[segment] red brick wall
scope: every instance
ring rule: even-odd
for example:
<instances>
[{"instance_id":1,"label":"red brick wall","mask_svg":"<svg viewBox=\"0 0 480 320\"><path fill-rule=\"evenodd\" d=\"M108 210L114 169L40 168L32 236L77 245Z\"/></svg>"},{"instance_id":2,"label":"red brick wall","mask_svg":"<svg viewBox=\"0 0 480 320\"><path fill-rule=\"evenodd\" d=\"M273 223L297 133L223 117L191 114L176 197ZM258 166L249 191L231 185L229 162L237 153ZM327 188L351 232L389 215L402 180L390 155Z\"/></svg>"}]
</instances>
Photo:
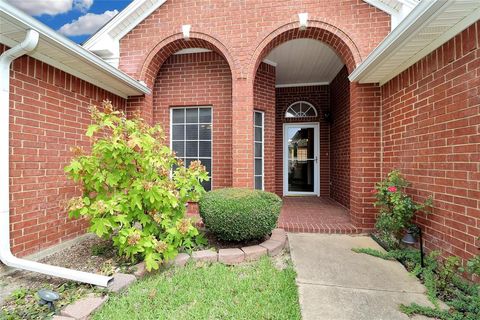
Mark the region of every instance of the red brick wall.
<instances>
[{"instance_id":1,"label":"red brick wall","mask_svg":"<svg viewBox=\"0 0 480 320\"><path fill-rule=\"evenodd\" d=\"M329 136L330 130L329 125L324 119L323 114L330 110L329 101L329 86L308 86L302 87L276 88L276 134L277 138L275 147L276 151L276 191L279 196L283 194L283 123L306 122L319 122L320 146L320 195L328 197L330 192L329 186L330 174L329 145ZM301 119L289 119L285 118L285 114L286 110L291 104L300 100L309 102L316 108L318 117L309 117Z\"/></svg>"},{"instance_id":2,"label":"red brick wall","mask_svg":"<svg viewBox=\"0 0 480 320\"><path fill-rule=\"evenodd\" d=\"M212 172L212 182L213 188L230 187L232 183L231 177L232 155L231 151L232 95L232 78L228 64L221 56L214 52L204 53L173 55L163 64L157 76L153 91L153 119L155 123L160 123L163 127L168 136L170 124L170 107L189 106L212 106L213 122L213 146L212 155L213 159Z\"/></svg>"},{"instance_id":3,"label":"red brick wall","mask_svg":"<svg viewBox=\"0 0 480 320\"><path fill-rule=\"evenodd\" d=\"M367 231L374 228L375 220L377 209L373 207L374 197L371 191L375 184L381 177L381 91L379 86L374 84L365 84L351 83L350 86L350 197L350 215L353 223L356 227Z\"/></svg>"},{"instance_id":4,"label":"red brick wall","mask_svg":"<svg viewBox=\"0 0 480 320\"><path fill-rule=\"evenodd\" d=\"M121 50L120 68L136 78L145 81L150 87L162 63L174 52L183 48L206 47L220 53L229 62L234 80L232 87L232 180L233 186L253 187L253 115L254 101L253 86L257 67L273 47L291 39L302 38L309 38L323 41L336 50L351 72L378 44L390 31L390 16L362 0L320 1L294 0L279 1L271 0L245 1L211 0L196 1L192 0L178 0L166 2L124 37L120 43ZM299 12L309 12L309 27L304 31L298 31L298 16ZM191 24L190 41L183 40L181 32L181 24ZM135 101L135 104L145 106L144 110L149 108L150 101Z\"/></svg>"},{"instance_id":5,"label":"red brick wall","mask_svg":"<svg viewBox=\"0 0 480 320\"><path fill-rule=\"evenodd\" d=\"M87 226L83 220L69 220L64 209L64 201L80 193L80 189L67 179L63 169L72 157L70 150L72 146L89 146L89 141L84 135L91 118L87 108L92 104L99 104L105 99L109 99L118 107L124 110L125 100L30 57L23 57L14 61L11 73L10 120L10 202L12 250L14 254L23 256L82 234ZM0 52L4 51L6 47L0 46Z\"/></svg>"},{"instance_id":6,"label":"red brick wall","mask_svg":"<svg viewBox=\"0 0 480 320\"><path fill-rule=\"evenodd\" d=\"M430 216L418 215L417 220L424 228L427 249L439 249L466 258L478 253L480 230L480 60L480 22L477 22L386 84L382 87L383 119L383 176L394 168L400 169L412 184L409 191L418 200L423 200L433 194L434 204L433 212Z\"/></svg>"},{"instance_id":7,"label":"red brick wall","mask_svg":"<svg viewBox=\"0 0 480 320\"><path fill-rule=\"evenodd\" d=\"M337 201L349 209L350 205L350 84L348 78L348 72L345 66L337 75L330 84L330 108L332 121L330 125L330 197Z\"/></svg>"},{"instance_id":8,"label":"red brick wall","mask_svg":"<svg viewBox=\"0 0 480 320\"><path fill-rule=\"evenodd\" d=\"M254 106L255 110L264 111L264 190L275 193L276 189L275 183L276 179L276 173L275 168L277 159L276 156L276 145L277 137L275 129L276 118L275 111L275 67L264 63L262 63L257 71L257 72L254 84Z\"/></svg>"},{"instance_id":9,"label":"red brick wall","mask_svg":"<svg viewBox=\"0 0 480 320\"><path fill-rule=\"evenodd\" d=\"M192 24L191 34L193 39L197 34L209 35L218 41L234 58L238 70L234 70L234 74L244 72L251 59L252 54L265 37L281 26L291 23L298 25L298 12L308 12L310 21L322 21L342 31L345 35L344 41L353 41L361 56L366 57L390 31L390 16L378 9L361 0L343 0L339 1L321 0L317 1L297 0L278 1L274 0L241 1L219 0L177 0L168 1L142 22L121 40L121 53L120 68L133 75L139 76L146 56L161 42L171 36L181 32L181 24Z\"/></svg>"}]
</instances>

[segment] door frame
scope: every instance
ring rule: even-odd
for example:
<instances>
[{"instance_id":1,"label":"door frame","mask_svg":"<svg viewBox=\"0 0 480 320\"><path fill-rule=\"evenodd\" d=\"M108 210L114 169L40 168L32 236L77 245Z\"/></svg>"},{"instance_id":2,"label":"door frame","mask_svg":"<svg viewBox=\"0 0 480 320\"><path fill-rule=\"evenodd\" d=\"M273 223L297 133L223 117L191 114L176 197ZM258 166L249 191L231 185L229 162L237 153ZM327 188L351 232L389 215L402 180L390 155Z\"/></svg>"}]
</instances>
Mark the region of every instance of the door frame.
<instances>
[{"instance_id":1,"label":"door frame","mask_svg":"<svg viewBox=\"0 0 480 320\"><path fill-rule=\"evenodd\" d=\"M296 123L293 122L289 123L283 123L283 137L282 141L283 153L283 196L320 196L320 156L319 152L320 148L319 122L306 122ZM287 144L288 144L286 131L289 127L306 128L314 128L314 135L316 139L314 142L314 156L319 160L314 162L314 192L308 192L288 191L288 149Z\"/></svg>"}]
</instances>

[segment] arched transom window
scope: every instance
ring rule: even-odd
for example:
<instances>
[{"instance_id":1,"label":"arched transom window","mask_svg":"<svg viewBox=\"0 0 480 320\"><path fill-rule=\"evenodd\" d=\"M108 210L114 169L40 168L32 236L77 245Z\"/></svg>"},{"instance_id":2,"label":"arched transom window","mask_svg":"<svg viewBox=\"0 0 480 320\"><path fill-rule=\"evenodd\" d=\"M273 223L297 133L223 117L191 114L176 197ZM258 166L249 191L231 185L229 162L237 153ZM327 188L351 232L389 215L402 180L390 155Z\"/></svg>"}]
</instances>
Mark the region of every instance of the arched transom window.
<instances>
[{"instance_id":1,"label":"arched transom window","mask_svg":"<svg viewBox=\"0 0 480 320\"><path fill-rule=\"evenodd\" d=\"M287 118L296 118L311 117L315 117L317 116L317 112L314 106L311 104L307 102L303 101L297 101L289 106L286 111L285 116Z\"/></svg>"}]
</instances>

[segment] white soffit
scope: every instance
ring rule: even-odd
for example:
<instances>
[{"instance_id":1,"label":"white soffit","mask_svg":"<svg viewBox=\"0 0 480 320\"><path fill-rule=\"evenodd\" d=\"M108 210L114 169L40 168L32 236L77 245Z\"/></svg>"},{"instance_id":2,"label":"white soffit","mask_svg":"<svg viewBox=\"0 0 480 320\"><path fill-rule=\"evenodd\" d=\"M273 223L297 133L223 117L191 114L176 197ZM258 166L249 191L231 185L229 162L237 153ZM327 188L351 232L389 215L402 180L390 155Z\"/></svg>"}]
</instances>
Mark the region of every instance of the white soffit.
<instances>
[{"instance_id":1,"label":"white soffit","mask_svg":"<svg viewBox=\"0 0 480 320\"><path fill-rule=\"evenodd\" d=\"M276 85L279 87L304 85L313 84L327 84L331 82L344 65L333 49L327 45L319 41L310 39L294 39L286 42L276 47L267 55L266 59L268 62L276 64Z\"/></svg>"},{"instance_id":2,"label":"white soffit","mask_svg":"<svg viewBox=\"0 0 480 320\"><path fill-rule=\"evenodd\" d=\"M420 2L395 30L391 32L349 76L349 80L363 83L375 83L384 84L423 58L462 31L480 19L480 0L425 0Z\"/></svg>"},{"instance_id":3,"label":"white soffit","mask_svg":"<svg viewBox=\"0 0 480 320\"><path fill-rule=\"evenodd\" d=\"M51 29L35 19L14 7L4 1L0 1L0 43L4 44L9 47L13 47L24 40L26 32L30 29L36 30L40 34L38 46L30 55L34 58L77 77L117 95L126 98L129 96L136 96L150 93L150 91L146 86L119 70L113 67L98 57L82 47Z\"/></svg>"},{"instance_id":4,"label":"white soffit","mask_svg":"<svg viewBox=\"0 0 480 320\"><path fill-rule=\"evenodd\" d=\"M113 66L118 67L119 63L120 53L119 41L123 37L140 23L158 8L166 2L166 0L134 0L134 1L113 18L83 44L83 47L91 51L101 57Z\"/></svg>"}]
</instances>

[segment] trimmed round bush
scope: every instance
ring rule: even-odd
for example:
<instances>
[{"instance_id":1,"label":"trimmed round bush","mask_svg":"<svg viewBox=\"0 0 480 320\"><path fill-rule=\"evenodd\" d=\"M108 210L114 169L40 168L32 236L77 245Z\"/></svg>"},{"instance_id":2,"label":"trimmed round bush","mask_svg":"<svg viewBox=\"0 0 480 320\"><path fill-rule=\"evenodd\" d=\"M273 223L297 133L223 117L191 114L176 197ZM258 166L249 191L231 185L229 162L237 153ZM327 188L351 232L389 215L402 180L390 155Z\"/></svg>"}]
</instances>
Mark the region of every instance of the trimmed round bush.
<instances>
[{"instance_id":1,"label":"trimmed round bush","mask_svg":"<svg viewBox=\"0 0 480 320\"><path fill-rule=\"evenodd\" d=\"M282 204L282 200L276 194L258 190L239 188L228 188L211 191L203 195L199 202L200 214L207 229L218 237L219 239L229 241L247 241L256 239L260 239L269 234L276 226Z\"/></svg>"}]
</instances>

